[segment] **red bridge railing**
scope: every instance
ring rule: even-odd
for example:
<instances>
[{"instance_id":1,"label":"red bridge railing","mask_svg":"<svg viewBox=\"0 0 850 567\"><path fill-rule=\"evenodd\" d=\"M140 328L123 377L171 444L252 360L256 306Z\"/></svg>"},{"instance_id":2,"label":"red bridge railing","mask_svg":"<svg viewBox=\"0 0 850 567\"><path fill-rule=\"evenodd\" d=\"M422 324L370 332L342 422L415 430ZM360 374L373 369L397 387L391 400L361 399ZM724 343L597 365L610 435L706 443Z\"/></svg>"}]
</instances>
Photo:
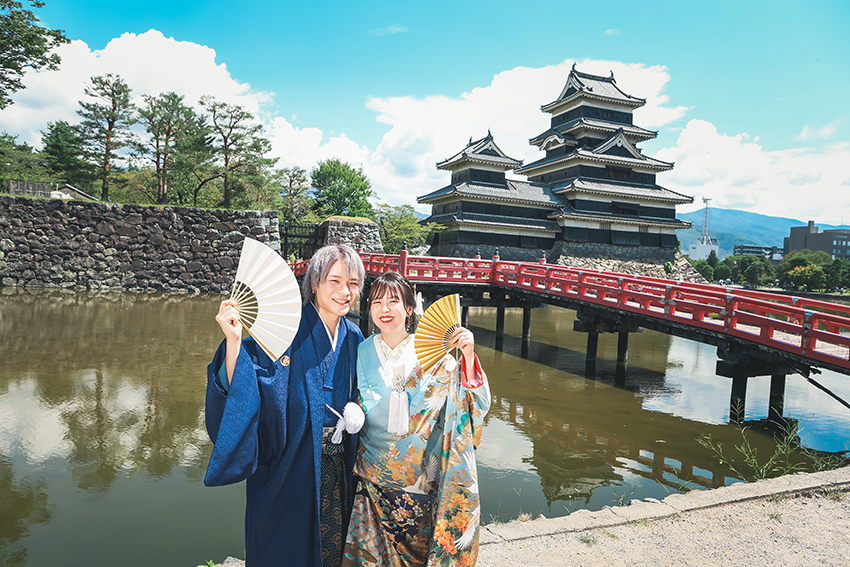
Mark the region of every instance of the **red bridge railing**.
<instances>
[{"instance_id":1,"label":"red bridge railing","mask_svg":"<svg viewBox=\"0 0 850 567\"><path fill-rule=\"evenodd\" d=\"M360 253L367 274L379 275L388 271L400 272L413 282L487 284L579 300L695 327L713 330L799 355L814 361L826 362L850 370L850 306L784 295L705 284L700 284L538 263L475 259L409 256L405 250L399 255ZM301 261L291 267L296 274L305 274L308 261Z\"/></svg>"}]
</instances>

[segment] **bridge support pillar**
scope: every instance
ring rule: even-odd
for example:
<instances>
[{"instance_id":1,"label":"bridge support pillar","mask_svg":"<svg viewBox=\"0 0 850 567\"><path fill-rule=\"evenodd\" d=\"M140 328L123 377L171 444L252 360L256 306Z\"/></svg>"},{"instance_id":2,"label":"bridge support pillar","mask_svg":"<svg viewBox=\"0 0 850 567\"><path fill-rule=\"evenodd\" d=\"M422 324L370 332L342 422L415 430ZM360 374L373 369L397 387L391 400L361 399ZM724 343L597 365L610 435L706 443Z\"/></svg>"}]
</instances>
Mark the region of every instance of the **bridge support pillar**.
<instances>
[{"instance_id":1,"label":"bridge support pillar","mask_svg":"<svg viewBox=\"0 0 850 567\"><path fill-rule=\"evenodd\" d=\"M752 377L761 376L771 376L771 384L768 413L770 420L774 422L781 420L783 411L783 403L786 375L798 371L788 366L785 361L777 360L767 360L730 348L718 347L717 351L719 359L716 364L716 373L721 376L732 378L732 385L730 399L730 421L739 423L744 421L747 380Z\"/></svg>"},{"instance_id":2,"label":"bridge support pillar","mask_svg":"<svg viewBox=\"0 0 850 567\"><path fill-rule=\"evenodd\" d=\"M618 333L617 370L615 385L621 386L625 385L625 376L628 347L628 337L629 333L643 332L641 328L624 318L615 320L602 318L596 315L579 311L573 327L575 331L587 333L586 368L586 376L594 376L596 367L599 333Z\"/></svg>"},{"instance_id":3,"label":"bridge support pillar","mask_svg":"<svg viewBox=\"0 0 850 567\"><path fill-rule=\"evenodd\" d=\"M461 306L461 326L468 328L469 326L469 306Z\"/></svg>"},{"instance_id":4,"label":"bridge support pillar","mask_svg":"<svg viewBox=\"0 0 850 567\"><path fill-rule=\"evenodd\" d=\"M527 307L523 308L522 330L521 349L521 358L527 359L529 355L531 316L532 309Z\"/></svg>"},{"instance_id":5,"label":"bridge support pillar","mask_svg":"<svg viewBox=\"0 0 850 567\"><path fill-rule=\"evenodd\" d=\"M504 298L500 296L497 308L496 327L495 350L499 351L503 351L504 338L505 316L505 311Z\"/></svg>"},{"instance_id":6,"label":"bridge support pillar","mask_svg":"<svg viewBox=\"0 0 850 567\"><path fill-rule=\"evenodd\" d=\"M597 360L598 340L599 334L597 331L593 330L588 332L587 339L585 370L587 375L591 376L595 375L596 364Z\"/></svg>"},{"instance_id":7,"label":"bridge support pillar","mask_svg":"<svg viewBox=\"0 0 850 567\"><path fill-rule=\"evenodd\" d=\"M774 374L771 377L768 417L771 422L780 422L782 418L784 410L784 399L786 378L786 374Z\"/></svg>"},{"instance_id":8,"label":"bridge support pillar","mask_svg":"<svg viewBox=\"0 0 850 567\"><path fill-rule=\"evenodd\" d=\"M736 423L743 423L745 416L745 410L746 394L748 377L744 376L737 376L732 378L732 385L730 399L730 421Z\"/></svg>"}]
</instances>

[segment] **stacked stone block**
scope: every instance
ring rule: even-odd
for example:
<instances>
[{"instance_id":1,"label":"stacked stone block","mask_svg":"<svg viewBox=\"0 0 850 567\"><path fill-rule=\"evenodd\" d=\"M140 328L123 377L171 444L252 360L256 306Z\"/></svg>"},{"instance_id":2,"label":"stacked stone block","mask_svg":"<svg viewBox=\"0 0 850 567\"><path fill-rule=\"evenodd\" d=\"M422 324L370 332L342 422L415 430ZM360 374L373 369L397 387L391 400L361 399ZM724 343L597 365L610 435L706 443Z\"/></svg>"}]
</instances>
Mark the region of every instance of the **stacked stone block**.
<instances>
[{"instance_id":1,"label":"stacked stone block","mask_svg":"<svg viewBox=\"0 0 850 567\"><path fill-rule=\"evenodd\" d=\"M183 291L225 291L232 285L243 238L250 236L280 251L278 211L242 211L112 204L0 196L0 286Z\"/></svg>"}]
</instances>

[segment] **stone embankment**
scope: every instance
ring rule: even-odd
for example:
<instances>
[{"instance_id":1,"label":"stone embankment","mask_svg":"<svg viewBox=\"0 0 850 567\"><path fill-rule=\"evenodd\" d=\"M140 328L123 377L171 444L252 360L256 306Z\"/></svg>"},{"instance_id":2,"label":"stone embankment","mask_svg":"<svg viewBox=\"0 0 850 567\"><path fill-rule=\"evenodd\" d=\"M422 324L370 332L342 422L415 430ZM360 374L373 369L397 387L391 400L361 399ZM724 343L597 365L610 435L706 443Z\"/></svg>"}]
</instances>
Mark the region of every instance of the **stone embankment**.
<instances>
[{"instance_id":1,"label":"stone embankment","mask_svg":"<svg viewBox=\"0 0 850 567\"><path fill-rule=\"evenodd\" d=\"M580 269L591 269L635 275L648 276L694 283L709 283L693 267L683 255L674 249L651 247L626 246L607 244L592 244L559 242L553 248L548 257L548 262ZM672 270L668 273L665 267L667 263Z\"/></svg>"},{"instance_id":2,"label":"stone embankment","mask_svg":"<svg viewBox=\"0 0 850 567\"><path fill-rule=\"evenodd\" d=\"M228 289L232 284L243 239L246 235L266 243L274 249L279 249L278 211L241 211L112 204L3 196L0 200L0 285L5 286L144 290L199 291L219 292Z\"/></svg>"}]
</instances>

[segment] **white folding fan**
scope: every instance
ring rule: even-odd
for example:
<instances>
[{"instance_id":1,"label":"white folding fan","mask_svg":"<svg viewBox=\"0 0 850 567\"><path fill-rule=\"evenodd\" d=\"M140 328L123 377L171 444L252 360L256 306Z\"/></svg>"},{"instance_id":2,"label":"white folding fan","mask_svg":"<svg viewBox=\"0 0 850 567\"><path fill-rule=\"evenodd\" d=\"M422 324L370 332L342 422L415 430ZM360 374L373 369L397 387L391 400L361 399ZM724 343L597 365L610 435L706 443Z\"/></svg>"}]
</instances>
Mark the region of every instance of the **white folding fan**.
<instances>
[{"instance_id":1,"label":"white folding fan","mask_svg":"<svg viewBox=\"0 0 850 567\"><path fill-rule=\"evenodd\" d=\"M245 237L231 297L237 304L237 309L244 327L273 360L278 359L286 350L296 335L301 317L301 295L295 276L281 256L267 246L253 239Z\"/></svg>"},{"instance_id":2,"label":"white folding fan","mask_svg":"<svg viewBox=\"0 0 850 567\"><path fill-rule=\"evenodd\" d=\"M414 343L416 354L423 371L427 371L444 357L450 349L449 342L451 336L460 325L460 298L458 294L451 294L441 298L428 307L417 325Z\"/></svg>"}]
</instances>

